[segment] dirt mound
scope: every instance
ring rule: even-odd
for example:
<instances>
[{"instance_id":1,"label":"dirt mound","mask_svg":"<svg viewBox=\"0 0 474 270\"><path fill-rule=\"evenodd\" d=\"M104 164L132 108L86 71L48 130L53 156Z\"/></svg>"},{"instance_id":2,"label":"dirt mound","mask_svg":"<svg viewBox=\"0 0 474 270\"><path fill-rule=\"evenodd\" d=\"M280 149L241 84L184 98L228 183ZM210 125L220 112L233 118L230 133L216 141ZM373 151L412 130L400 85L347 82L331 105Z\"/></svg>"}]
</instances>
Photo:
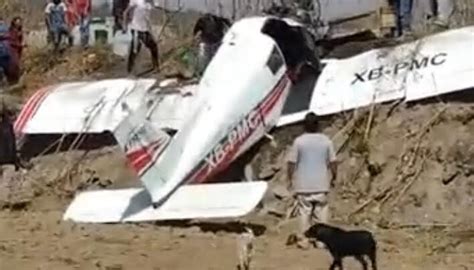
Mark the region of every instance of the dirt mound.
<instances>
[{"instance_id":1,"label":"dirt mound","mask_svg":"<svg viewBox=\"0 0 474 270\"><path fill-rule=\"evenodd\" d=\"M423 104L401 104L376 106L372 109L364 109L349 115L336 116L325 119L326 126L325 132L334 136L341 163L339 167L339 177L336 190L332 195L333 207L333 218L340 222L352 224L366 223L383 227L401 226L412 224L449 224L468 223L474 220L474 207L472 195L474 182L472 146L470 142L474 141L474 103L469 102L471 98L469 91L451 97L459 100L439 101L430 101ZM268 171L267 164L280 169L273 180L279 189L286 183L283 158L286 148L275 149L270 146L266 146L255 162L260 171ZM292 139L302 130L299 126L291 129L277 132L277 142L283 146L288 146Z\"/></svg>"},{"instance_id":2,"label":"dirt mound","mask_svg":"<svg viewBox=\"0 0 474 270\"><path fill-rule=\"evenodd\" d=\"M76 150L39 156L30 161L32 170L14 172L12 168L6 168L0 183L0 208L27 210L50 209L62 209L77 192L94 189L119 188L135 186L139 183L135 175L128 167L120 149L116 147L108 147L97 150Z\"/></svg>"}]
</instances>

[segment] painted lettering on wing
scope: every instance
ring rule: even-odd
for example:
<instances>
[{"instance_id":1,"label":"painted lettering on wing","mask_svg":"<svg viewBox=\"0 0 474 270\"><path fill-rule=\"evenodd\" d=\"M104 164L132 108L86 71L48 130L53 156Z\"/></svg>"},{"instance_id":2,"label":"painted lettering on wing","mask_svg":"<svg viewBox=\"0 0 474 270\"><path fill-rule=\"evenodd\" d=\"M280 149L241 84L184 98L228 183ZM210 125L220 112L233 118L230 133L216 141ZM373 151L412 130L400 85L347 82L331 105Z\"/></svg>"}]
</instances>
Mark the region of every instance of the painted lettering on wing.
<instances>
[{"instance_id":1,"label":"painted lettering on wing","mask_svg":"<svg viewBox=\"0 0 474 270\"><path fill-rule=\"evenodd\" d=\"M439 53L429 56L416 57L406 61L399 62L393 65L388 65L379 67L354 74L354 79L351 84L362 83L377 80L384 76L395 76L409 72L414 72L418 70L421 70L430 66L440 66L447 62L448 53Z\"/></svg>"}]
</instances>

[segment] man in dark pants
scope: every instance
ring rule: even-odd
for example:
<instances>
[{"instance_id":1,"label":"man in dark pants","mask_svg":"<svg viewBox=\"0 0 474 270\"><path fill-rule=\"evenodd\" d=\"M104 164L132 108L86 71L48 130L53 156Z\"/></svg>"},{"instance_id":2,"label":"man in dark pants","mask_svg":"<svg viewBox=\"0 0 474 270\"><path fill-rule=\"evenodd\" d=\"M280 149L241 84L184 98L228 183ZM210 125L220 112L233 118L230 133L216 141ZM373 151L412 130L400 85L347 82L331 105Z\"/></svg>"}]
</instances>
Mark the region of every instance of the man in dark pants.
<instances>
[{"instance_id":1,"label":"man in dark pants","mask_svg":"<svg viewBox=\"0 0 474 270\"><path fill-rule=\"evenodd\" d=\"M411 24L413 0L396 0L395 2L397 14L397 36L399 37L410 32L411 30Z\"/></svg>"},{"instance_id":2,"label":"man in dark pants","mask_svg":"<svg viewBox=\"0 0 474 270\"><path fill-rule=\"evenodd\" d=\"M199 46L198 65L198 73L202 74L211 60L220 45L223 38L227 30L231 24L229 20L225 18L216 16L211 14L205 14L199 18L194 27L193 34L196 38L199 34L200 40Z\"/></svg>"},{"instance_id":3,"label":"man in dark pants","mask_svg":"<svg viewBox=\"0 0 474 270\"><path fill-rule=\"evenodd\" d=\"M24 168L19 159L16 146L16 140L14 132L13 124L10 118L10 113L4 106L0 116L1 123L0 121L0 165L10 164L15 166L15 171L19 171L19 168Z\"/></svg>"},{"instance_id":4,"label":"man in dark pants","mask_svg":"<svg viewBox=\"0 0 474 270\"><path fill-rule=\"evenodd\" d=\"M113 30L114 34L118 31L123 31L125 27L124 24L125 18L123 17L124 13L124 12L128 6L130 1L128 0L114 0L113 3L112 11L112 15L114 18L114 28Z\"/></svg>"},{"instance_id":5,"label":"man in dark pants","mask_svg":"<svg viewBox=\"0 0 474 270\"><path fill-rule=\"evenodd\" d=\"M124 19L128 19L131 12L131 19L129 25L131 30L132 38L128 61L127 70L130 74L134 66L135 59L141 49L142 42L150 51L152 58L153 69L159 70L158 46L151 33L151 11L153 7L152 0L131 0L128 6L124 12Z\"/></svg>"}]
</instances>

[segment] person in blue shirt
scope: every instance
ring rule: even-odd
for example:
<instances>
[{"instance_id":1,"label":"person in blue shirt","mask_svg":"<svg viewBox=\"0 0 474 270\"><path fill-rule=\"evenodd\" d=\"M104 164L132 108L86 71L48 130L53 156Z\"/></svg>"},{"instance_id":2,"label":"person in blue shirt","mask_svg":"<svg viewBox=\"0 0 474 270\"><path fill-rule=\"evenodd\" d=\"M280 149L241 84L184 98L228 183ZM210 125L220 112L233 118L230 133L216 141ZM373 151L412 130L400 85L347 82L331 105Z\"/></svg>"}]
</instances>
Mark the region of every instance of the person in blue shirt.
<instances>
[{"instance_id":1,"label":"person in blue shirt","mask_svg":"<svg viewBox=\"0 0 474 270\"><path fill-rule=\"evenodd\" d=\"M73 44L73 38L69 30L66 19L67 5L61 0L54 0L46 5L45 13L49 32L51 33L54 47L54 50L57 51L64 35L66 38L67 36L69 45L72 46Z\"/></svg>"}]
</instances>

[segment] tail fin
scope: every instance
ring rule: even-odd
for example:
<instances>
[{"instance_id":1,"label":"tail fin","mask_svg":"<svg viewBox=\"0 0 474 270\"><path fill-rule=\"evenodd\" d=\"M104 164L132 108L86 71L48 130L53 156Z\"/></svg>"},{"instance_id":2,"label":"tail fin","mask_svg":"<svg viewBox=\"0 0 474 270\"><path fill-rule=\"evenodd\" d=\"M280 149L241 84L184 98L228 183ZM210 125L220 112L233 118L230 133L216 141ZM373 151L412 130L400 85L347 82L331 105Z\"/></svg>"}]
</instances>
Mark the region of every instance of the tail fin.
<instances>
[{"instance_id":1,"label":"tail fin","mask_svg":"<svg viewBox=\"0 0 474 270\"><path fill-rule=\"evenodd\" d=\"M141 106L138 110L129 114L118 126L113 132L118 143L124 152L129 163L134 170L135 170L142 181L151 176L151 171L149 174L149 169L153 167L160 155L167 146L171 138L167 133L162 130L156 130L148 120L147 121L148 106ZM125 103L122 106L127 107Z\"/></svg>"}]
</instances>

